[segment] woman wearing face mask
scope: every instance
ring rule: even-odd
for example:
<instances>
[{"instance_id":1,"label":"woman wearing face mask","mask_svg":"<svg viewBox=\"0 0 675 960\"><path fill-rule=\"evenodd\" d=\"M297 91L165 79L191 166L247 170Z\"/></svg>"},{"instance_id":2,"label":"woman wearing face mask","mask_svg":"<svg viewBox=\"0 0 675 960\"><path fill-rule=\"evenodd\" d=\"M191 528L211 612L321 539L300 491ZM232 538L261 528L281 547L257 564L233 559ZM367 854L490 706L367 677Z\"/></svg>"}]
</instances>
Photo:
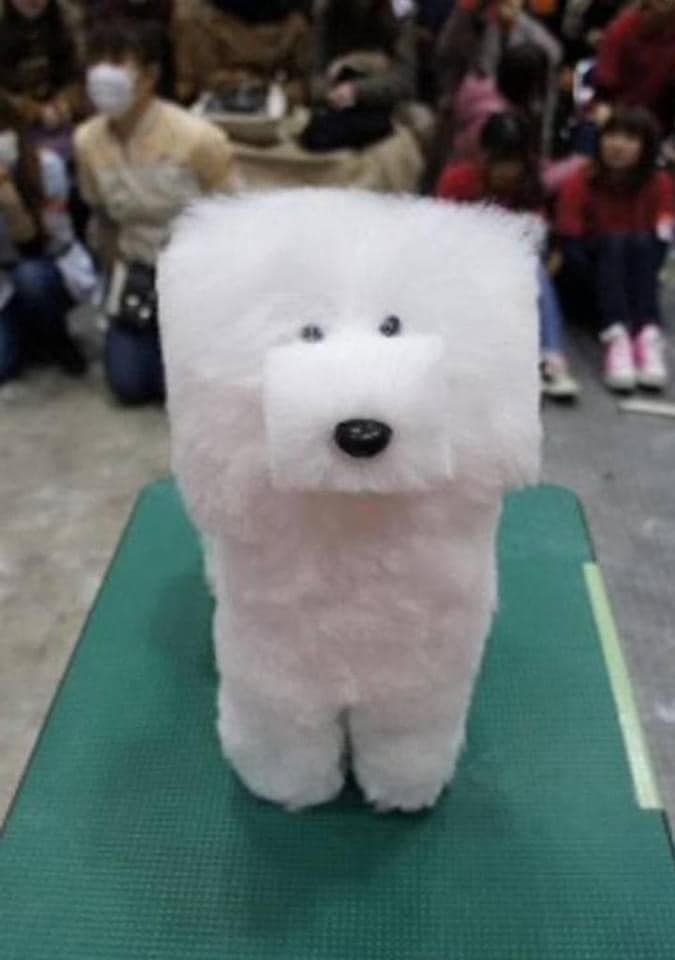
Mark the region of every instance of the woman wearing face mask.
<instances>
[{"instance_id":1,"label":"woman wearing face mask","mask_svg":"<svg viewBox=\"0 0 675 960\"><path fill-rule=\"evenodd\" d=\"M175 93L174 60L174 48L171 28L174 4L172 0L84 0L85 26L89 31L104 20L130 19L153 24L160 28L162 48L161 73L159 89L162 95L172 100Z\"/></svg>"},{"instance_id":2,"label":"woman wearing face mask","mask_svg":"<svg viewBox=\"0 0 675 960\"><path fill-rule=\"evenodd\" d=\"M80 16L74 7L65 0L0 0L0 89L10 96L27 126L39 130L52 131L67 127L82 115L84 103L79 83L80 63Z\"/></svg>"},{"instance_id":3,"label":"woman wearing face mask","mask_svg":"<svg viewBox=\"0 0 675 960\"><path fill-rule=\"evenodd\" d=\"M300 104L308 98L306 80L309 69L311 31L305 14L308 4L302 0L175 0L173 31L175 46L177 96L182 103L190 103L203 92L230 93L243 89L266 89L274 82L282 83L287 101Z\"/></svg>"},{"instance_id":4,"label":"woman wearing face mask","mask_svg":"<svg viewBox=\"0 0 675 960\"><path fill-rule=\"evenodd\" d=\"M92 209L98 227L100 252L110 278L107 308L109 323L106 337L105 369L110 387L119 400L128 404L162 400L164 391L154 289L154 269L158 253L168 237L170 222L187 204L201 194L232 189L232 151L225 135L213 125L156 96L161 50L153 27L126 20L103 25L89 38L86 89L97 115L76 130L75 148L81 192Z\"/></svg>"},{"instance_id":5,"label":"woman wearing face mask","mask_svg":"<svg viewBox=\"0 0 675 960\"><path fill-rule=\"evenodd\" d=\"M85 372L86 364L83 354L67 330L66 314L76 300L86 300L95 290L96 278L90 258L75 238L67 209L68 184L63 162L57 154L43 149L38 151L27 142L14 104L5 97L0 97L0 383L16 377L26 366L37 361L57 364L68 375L79 376Z\"/></svg>"}]
</instances>

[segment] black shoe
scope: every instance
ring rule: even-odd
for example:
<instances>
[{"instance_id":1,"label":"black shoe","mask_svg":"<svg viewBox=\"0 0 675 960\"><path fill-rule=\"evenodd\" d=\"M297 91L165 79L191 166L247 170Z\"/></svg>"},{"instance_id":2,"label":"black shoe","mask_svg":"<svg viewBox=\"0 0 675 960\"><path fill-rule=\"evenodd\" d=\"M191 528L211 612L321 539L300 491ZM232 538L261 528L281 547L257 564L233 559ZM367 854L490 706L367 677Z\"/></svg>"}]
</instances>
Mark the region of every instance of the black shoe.
<instances>
[{"instance_id":1,"label":"black shoe","mask_svg":"<svg viewBox=\"0 0 675 960\"><path fill-rule=\"evenodd\" d=\"M81 348L73 338L67 337L58 345L54 351L54 358L57 365L66 375L76 378L82 377L86 374L88 367L88 362Z\"/></svg>"}]
</instances>

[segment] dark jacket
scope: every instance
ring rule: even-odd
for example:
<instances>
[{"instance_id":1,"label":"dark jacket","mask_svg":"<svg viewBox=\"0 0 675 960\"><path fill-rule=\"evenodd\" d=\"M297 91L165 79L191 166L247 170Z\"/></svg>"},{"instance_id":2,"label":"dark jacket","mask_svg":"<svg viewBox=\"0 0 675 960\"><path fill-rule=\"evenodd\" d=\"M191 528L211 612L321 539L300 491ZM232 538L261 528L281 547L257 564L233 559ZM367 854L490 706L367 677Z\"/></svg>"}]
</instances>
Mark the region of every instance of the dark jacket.
<instances>
[{"instance_id":1,"label":"dark jacket","mask_svg":"<svg viewBox=\"0 0 675 960\"><path fill-rule=\"evenodd\" d=\"M81 35L79 29L80 18L76 10L64 0L51 0L43 14L33 20L20 16L9 2L3 4L0 16L0 88L10 96L27 124L39 123L42 106L57 97L63 98L75 117L82 111L83 99L80 83L81 57Z\"/></svg>"}]
</instances>

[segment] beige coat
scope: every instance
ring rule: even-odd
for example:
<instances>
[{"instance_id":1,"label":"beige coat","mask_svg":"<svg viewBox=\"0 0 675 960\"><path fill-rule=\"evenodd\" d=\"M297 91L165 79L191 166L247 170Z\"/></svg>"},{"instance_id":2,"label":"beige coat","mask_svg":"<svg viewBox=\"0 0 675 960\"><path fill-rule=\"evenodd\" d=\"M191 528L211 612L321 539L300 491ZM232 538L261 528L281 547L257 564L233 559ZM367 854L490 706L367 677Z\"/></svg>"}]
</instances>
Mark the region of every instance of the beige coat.
<instances>
[{"instance_id":1,"label":"beige coat","mask_svg":"<svg viewBox=\"0 0 675 960\"><path fill-rule=\"evenodd\" d=\"M122 143L113 132L106 117L96 116L79 127L75 135L75 148L81 192L112 236L112 255L127 262L138 261L152 265L168 236L172 220L192 200L203 194L230 190L232 186L232 149L225 134L208 122L191 114L177 105L156 99L151 104L128 141Z\"/></svg>"}]
</instances>

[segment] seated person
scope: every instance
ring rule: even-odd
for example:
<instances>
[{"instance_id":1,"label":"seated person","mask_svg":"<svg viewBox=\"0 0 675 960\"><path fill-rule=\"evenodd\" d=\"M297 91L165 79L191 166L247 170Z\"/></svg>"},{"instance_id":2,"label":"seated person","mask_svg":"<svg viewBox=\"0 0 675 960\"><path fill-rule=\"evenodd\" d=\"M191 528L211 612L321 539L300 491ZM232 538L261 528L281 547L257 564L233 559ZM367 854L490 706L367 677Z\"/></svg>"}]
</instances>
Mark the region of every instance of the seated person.
<instances>
[{"instance_id":1,"label":"seated person","mask_svg":"<svg viewBox=\"0 0 675 960\"><path fill-rule=\"evenodd\" d=\"M600 43L595 79L599 100L609 104L643 107L653 113L659 122L662 136L670 131L675 123L675 0L643 0L640 4L630 6L620 13L607 29Z\"/></svg>"},{"instance_id":2,"label":"seated person","mask_svg":"<svg viewBox=\"0 0 675 960\"><path fill-rule=\"evenodd\" d=\"M467 74L456 94L452 117L453 127L452 150L453 159L475 158L480 149L480 138L483 127L491 114L510 110L522 113L527 119L538 141L542 136L542 112L545 99L548 67L546 57L541 48L529 42L507 47L498 65L495 76L471 72Z\"/></svg>"},{"instance_id":3,"label":"seated person","mask_svg":"<svg viewBox=\"0 0 675 960\"><path fill-rule=\"evenodd\" d=\"M580 291L596 305L600 322L600 338L604 346L604 382L611 391L628 392L639 386L658 391L664 387L668 378L658 301L659 271L672 238L675 213L671 176L656 167L658 133L655 119L642 108L618 108L600 132L596 156L563 185L559 200L557 230L562 239L568 286L579 296Z\"/></svg>"},{"instance_id":4,"label":"seated person","mask_svg":"<svg viewBox=\"0 0 675 960\"><path fill-rule=\"evenodd\" d=\"M416 29L412 5L404 2L392 3L387 0L318 0L315 12L315 35L312 92L313 103L321 112L313 121L305 136L305 145L312 149L364 146L391 133L391 116L397 106L414 98L416 93Z\"/></svg>"},{"instance_id":5,"label":"seated person","mask_svg":"<svg viewBox=\"0 0 675 960\"><path fill-rule=\"evenodd\" d=\"M76 240L67 210L68 184L64 163L57 153L31 145L25 134L24 122L14 102L4 95L0 95L0 301L0 384L15 377L33 362L54 363L70 376L81 376L86 370L85 356L67 330L66 314L75 302L87 300L98 286L91 258Z\"/></svg>"},{"instance_id":6,"label":"seated person","mask_svg":"<svg viewBox=\"0 0 675 960\"><path fill-rule=\"evenodd\" d=\"M0 19L0 89L12 98L26 125L39 131L53 131L67 127L83 115L84 101L80 84L80 36L78 12L64 0L6 0Z\"/></svg>"},{"instance_id":7,"label":"seated person","mask_svg":"<svg viewBox=\"0 0 675 960\"><path fill-rule=\"evenodd\" d=\"M573 66L580 61L595 57L606 28L627 4L626 0L569 0L565 6L561 24L561 37L563 44L566 64Z\"/></svg>"},{"instance_id":8,"label":"seated person","mask_svg":"<svg viewBox=\"0 0 675 960\"><path fill-rule=\"evenodd\" d=\"M488 76L495 76L501 56L505 48L525 43L540 47L546 57L549 72L547 90L551 98L557 89L556 72L562 57L562 47L551 33L524 10L524 0L491 0L487 4L481 0L459 0L439 36L436 51L436 59L440 104L441 108L449 109L459 86L469 70Z\"/></svg>"},{"instance_id":9,"label":"seated person","mask_svg":"<svg viewBox=\"0 0 675 960\"><path fill-rule=\"evenodd\" d=\"M541 153L540 174L548 198L558 193L561 184L583 164L584 156L573 153L561 159L551 160L544 149L544 99L546 94L547 70L546 57L541 49L528 42L506 48L500 61L495 78L471 73L466 76L456 95L452 117L453 133L451 152L453 159L477 159L480 153L480 139L483 127L491 114L505 111L516 112L526 120L534 138L537 151Z\"/></svg>"},{"instance_id":10,"label":"seated person","mask_svg":"<svg viewBox=\"0 0 675 960\"><path fill-rule=\"evenodd\" d=\"M495 78L504 51L509 48L526 45L537 47L545 57L546 67L545 93L542 106L542 143L544 155L548 155L551 150L558 89L557 71L562 57L561 46L543 25L524 11L524 0L459 0L439 36L436 47L436 66L439 103L439 116L436 139L431 155L426 185L432 184L451 155L456 95L467 75Z\"/></svg>"},{"instance_id":11,"label":"seated person","mask_svg":"<svg viewBox=\"0 0 675 960\"><path fill-rule=\"evenodd\" d=\"M516 114L496 113L489 118L482 130L480 159L449 165L444 171L437 188L437 196L441 199L472 203L493 203L517 213L530 214L541 220L544 215L544 191L539 174L539 159L532 147L532 136L526 120ZM557 296L546 266L542 261L538 269L542 392L553 399L572 400L578 395L579 388L569 371L564 345L564 323Z\"/></svg>"},{"instance_id":12,"label":"seated person","mask_svg":"<svg viewBox=\"0 0 675 960\"><path fill-rule=\"evenodd\" d=\"M243 89L257 89L264 91L275 81L282 85L287 101L293 104L305 102L308 94L307 81L309 66L311 33L308 20L302 11L305 5L297 0L175 0L173 28L175 51L176 90L180 103L191 103L203 93L231 94Z\"/></svg>"},{"instance_id":13,"label":"seated person","mask_svg":"<svg viewBox=\"0 0 675 960\"><path fill-rule=\"evenodd\" d=\"M103 25L91 35L88 46L87 91L97 115L78 128L74 138L81 193L94 212L100 234L99 247L111 281L106 305L109 318L104 361L107 380L114 394L125 403L139 403L163 399L163 383L160 345L154 293L154 268L158 254L168 236L171 221L189 202L203 194L232 188L232 151L225 135L211 124L156 96L161 48L153 27L126 20Z\"/></svg>"}]
</instances>

